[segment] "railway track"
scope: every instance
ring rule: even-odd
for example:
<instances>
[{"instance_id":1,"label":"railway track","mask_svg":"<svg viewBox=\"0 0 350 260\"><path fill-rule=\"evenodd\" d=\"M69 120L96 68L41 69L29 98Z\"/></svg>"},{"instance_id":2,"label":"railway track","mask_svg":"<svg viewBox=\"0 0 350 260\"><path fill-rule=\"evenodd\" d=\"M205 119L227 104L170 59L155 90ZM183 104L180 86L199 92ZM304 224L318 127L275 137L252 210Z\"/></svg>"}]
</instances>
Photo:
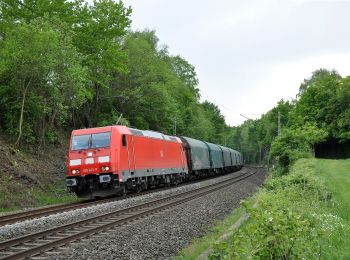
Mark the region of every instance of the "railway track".
<instances>
[{"instance_id":1,"label":"railway track","mask_svg":"<svg viewBox=\"0 0 350 260\"><path fill-rule=\"evenodd\" d=\"M48 207L31 210L21 212L17 213L0 216L0 227L6 225L26 220L33 219L54 214L68 211L78 209L85 208L97 205L116 201L127 198L134 197L147 194L152 192L165 190L170 188L168 187L163 187L161 188L153 189L149 190L139 193L133 193L129 194L125 197L115 197L107 198L99 200L90 200L79 202L74 203L57 205ZM195 182L190 183L184 183L180 186L191 184ZM202 179L197 181L203 181Z\"/></svg>"},{"instance_id":2,"label":"railway track","mask_svg":"<svg viewBox=\"0 0 350 260\"><path fill-rule=\"evenodd\" d=\"M74 203L57 205L48 207L31 210L21 212L17 213L0 216L0 227L6 225L26 220L33 219L54 214L82 208L86 208L92 206L100 204L107 203L127 198L136 196L142 194L131 194L126 197L115 197L98 200L90 200L79 202ZM141 193L144 194L146 193Z\"/></svg>"},{"instance_id":3,"label":"railway track","mask_svg":"<svg viewBox=\"0 0 350 260\"><path fill-rule=\"evenodd\" d=\"M94 235L99 236L103 235L111 229L120 226L124 225L130 222L156 213L197 198L222 189L247 178L261 171L258 167L242 173L239 175L214 184L189 191L155 200L135 206L90 218L62 226L31 234L17 238L5 241L0 243L0 259L22 259L27 257L31 257L44 254L47 257L56 250L74 241Z\"/></svg>"}]
</instances>

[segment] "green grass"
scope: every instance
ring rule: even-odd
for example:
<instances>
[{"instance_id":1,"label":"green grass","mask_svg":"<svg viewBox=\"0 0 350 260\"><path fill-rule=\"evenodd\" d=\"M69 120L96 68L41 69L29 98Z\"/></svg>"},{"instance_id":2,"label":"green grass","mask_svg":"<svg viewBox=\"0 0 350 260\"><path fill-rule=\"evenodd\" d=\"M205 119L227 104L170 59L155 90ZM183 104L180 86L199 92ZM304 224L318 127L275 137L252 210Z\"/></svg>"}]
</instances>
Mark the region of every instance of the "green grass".
<instances>
[{"instance_id":1,"label":"green grass","mask_svg":"<svg viewBox=\"0 0 350 260\"><path fill-rule=\"evenodd\" d=\"M16 211L26 208L45 206L55 204L69 203L79 201L79 199L74 194L68 193L65 190L63 182L56 183L45 186L45 190L37 186L27 187L22 184L18 182L13 178L6 176L0 176L0 212L2 213Z\"/></svg>"},{"instance_id":2,"label":"green grass","mask_svg":"<svg viewBox=\"0 0 350 260\"><path fill-rule=\"evenodd\" d=\"M326 184L328 188L332 191L334 200L337 204L335 206L336 213L345 220L350 221L350 160L318 160L316 165L316 169L319 174L326 180Z\"/></svg>"},{"instance_id":3,"label":"green grass","mask_svg":"<svg viewBox=\"0 0 350 260\"><path fill-rule=\"evenodd\" d=\"M37 191L33 192L34 197L38 203L39 205L43 206L55 204L69 203L76 202L80 200L77 196L71 193L67 193L64 188L59 185L49 185L46 191L45 192L41 191Z\"/></svg>"},{"instance_id":4,"label":"green grass","mask_svg":"<svg viewBox=\"0 0 350 260\"><path fill-rule=\"evenodd\" d=\"M330 212L335 216L340 218L340 221L344 222L347 224L335 230L329 237L328 245L324 247L323 258L326 259L350 259L350 187L350 160L317 160L316 169L317 172L325 181L327 188L332 192L334 204Z\"/></svg>"},{"instance_id":5,"label":"green grass","mask_svg":"<svg viewBox=\"0 0 350 260\"><path fill-rule=\"evenodd\" d=\"M7 213L17 211L20 209L17 207L12 207L10 208L0 208L0 213Z\"/></svg>"}]
</instances>

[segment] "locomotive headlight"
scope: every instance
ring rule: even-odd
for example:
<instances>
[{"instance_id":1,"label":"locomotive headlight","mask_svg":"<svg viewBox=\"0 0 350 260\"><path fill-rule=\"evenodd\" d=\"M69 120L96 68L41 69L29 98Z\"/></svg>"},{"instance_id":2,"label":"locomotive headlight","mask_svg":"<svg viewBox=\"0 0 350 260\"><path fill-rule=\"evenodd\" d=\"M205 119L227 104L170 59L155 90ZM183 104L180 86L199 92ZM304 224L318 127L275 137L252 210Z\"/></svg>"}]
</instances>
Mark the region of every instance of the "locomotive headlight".
<instances>
[{"instance_id":1,"label":"locomotive headlight","mask_svg":"<svg viewBox=\"0 0 350 260\"><path fill-rule=\"evenodd\" d=\"M110 169L107 165L105 168L106 172L107 171Z\"/></svg>"},{"instance_id":2,"label":"locomotive headlight","mask_svg":"<svg viewBox=\"0 0 350 260\"><path fill-rule=\"evenodd\" d=\"M72 170L72 174L77 174L81 171L77 170L74 170L76 169Z\"/></svg>"},{"instance_id":3,"label":"locomotive headlight","mask_svg":"<svg viewBox=\"0 0 350 260\"><path fill-rule=\"evenodd\" d=\"M100 168L103 170L101 171L106 171L110 170L110 167L108 166L104 166Z\"/></svg>"}]
</instances>

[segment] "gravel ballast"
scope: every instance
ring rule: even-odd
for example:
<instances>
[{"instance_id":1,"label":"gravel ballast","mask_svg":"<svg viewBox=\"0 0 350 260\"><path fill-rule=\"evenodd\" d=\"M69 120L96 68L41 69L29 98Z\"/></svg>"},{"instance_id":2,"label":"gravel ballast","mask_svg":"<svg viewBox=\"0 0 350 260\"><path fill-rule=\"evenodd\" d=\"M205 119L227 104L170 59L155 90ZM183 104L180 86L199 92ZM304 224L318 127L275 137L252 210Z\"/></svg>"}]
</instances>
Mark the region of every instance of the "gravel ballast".
<instances>
[{"instance_id":1,"label":"gravel ballast","mask_svg":"<svg viewBox=\"0 0 350 260\"><path fill-rule=\"evenodd\" d=\"M98 238L92 238L84 240L80 243L71 246L59 254L54 256L57 259L168 259L177 255L180 249L187 246L192 239L203 235L214 225L215 221L223 218L233 211L232 209L238 207L241 200L248 197L263 181L266 175L262 174L256 174L238 183L236 183L222 190L204 196L155 215L131 223L127 226L117 228L105 235Z\"/></svg>"},{"instance_id":2,"label":"gravel ballast","mask_svg":"<svg viewBox=\"0 0 350 260\"><path fill-rule=\"evenodd\" d=\"M117 228L106 235L76 243L57 255L50 255L50 258L62 259L66 258L71 259L160 259L170 258L178 253L179 249L187 245L190 240L203 234L213 223L217 219L221 219L239 205L240 200L250 195L265 178L265 174L256 174L225 189L202 197L149 217L131 223L127 226ZM239 175L247 168L241 171L220 177L167 190L158 191L127 199L98 205L87 208L79 209L35 219L0 227L0 240L5 240L74 222L83 219L136 205L162 197L176 194L221 181Z\"/></svg>"},{"instance_id":3,"label":"gravel ballast","mask_svg":"<svg viewBox=\"0 0 350 260\"><path fill-rule=\"evenodd\" d=\"M51 227L57 227L91 217L114 211L115 210L122 209L140 204L146 202L154 200L154 199L180 193L186 191L192 190L200 187L212 184L242 173L245 169L240 170L242 171L220 177L186 185L181 186L167 190L157 191L138 196L112 202L97 205L86 208L73 210L62 213L53 214L48 216L30 220L28 220L0 227L0 241L6 240L32 233L42 231Z\"/></svg>"}]
</instances>

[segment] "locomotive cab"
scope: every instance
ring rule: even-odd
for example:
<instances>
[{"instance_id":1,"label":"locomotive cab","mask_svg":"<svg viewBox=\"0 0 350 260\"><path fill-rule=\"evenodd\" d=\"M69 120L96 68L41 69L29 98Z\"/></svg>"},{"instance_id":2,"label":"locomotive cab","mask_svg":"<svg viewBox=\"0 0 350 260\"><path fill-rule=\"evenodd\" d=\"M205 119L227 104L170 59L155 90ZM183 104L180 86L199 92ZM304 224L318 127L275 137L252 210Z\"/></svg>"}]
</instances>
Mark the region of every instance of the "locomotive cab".
<instances>
[{"instance_id":1,"label":"locomotive cab","mask_svg":"<svg viewBox=\"0 0 350 260\"><path fill-rule=\"evenodd\" d=\"M66 184L69 191L74 192L80 197L94 197L107 196L111 194L115 194L117 190L121 190L122 186L118 174L118 166L115 160L112 159L117 157L116 156L121 139L120 134L112 127L102 127L89 129L73 130L71 138L68 159ZM111 145L112 141L115 145Z\"/></svg>"}]
</instances>

